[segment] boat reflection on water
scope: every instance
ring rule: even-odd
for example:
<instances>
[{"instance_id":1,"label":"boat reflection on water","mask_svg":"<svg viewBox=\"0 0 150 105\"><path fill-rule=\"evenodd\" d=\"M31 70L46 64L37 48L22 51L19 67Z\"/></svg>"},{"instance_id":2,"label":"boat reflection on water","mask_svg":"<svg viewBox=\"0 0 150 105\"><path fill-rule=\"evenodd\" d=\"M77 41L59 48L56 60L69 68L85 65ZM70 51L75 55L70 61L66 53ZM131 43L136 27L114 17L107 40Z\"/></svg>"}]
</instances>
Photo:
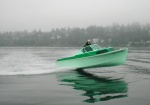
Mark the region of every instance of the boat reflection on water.
<instances>
[{"instance_id":1,"label":"boat reflection on water","mask_svg":"<svg viewBox=\"0 0 150 105\"><path fill-rule=\"evenodd\" d=\"M84 93L80 95L85 96L89 97L88 98L88 99L82 101L86 102L91 103L102 101L108 101L108 100L120 98L127 97L127 91L128 91L127 87L127 83L126 83L121 79L114 79L107 77L100 77L90 73L86 72L83 70L74 70L76 71L67 72L58 74L57 76L59 80L60 81L62 82L61 85L65 85L74 87L74 89L79 90L85 91L84 92Z\"/></svg>"}]
</instances>

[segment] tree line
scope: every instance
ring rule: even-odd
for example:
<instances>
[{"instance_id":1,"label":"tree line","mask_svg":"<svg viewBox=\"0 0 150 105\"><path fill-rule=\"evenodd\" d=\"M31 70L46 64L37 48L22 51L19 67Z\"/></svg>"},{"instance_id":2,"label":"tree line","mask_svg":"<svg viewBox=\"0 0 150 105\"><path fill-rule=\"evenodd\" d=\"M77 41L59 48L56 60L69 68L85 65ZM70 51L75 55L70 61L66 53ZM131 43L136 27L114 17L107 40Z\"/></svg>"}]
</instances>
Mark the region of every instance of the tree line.
<instances>
[{"instance_id":1,"label":"tree line","mask_svg":"<svg viewBox=\"0 0 150 105\"><path fill-rule=\"evenodd\" d=\"M139 46L137 47L142 46L147 47L145 46L150 46L150 24L140 25L142 24L135 23L134 24L124 25L115 24L108 26L102 27L104 26L90 26L86 28L77 28L79 27L71 28L62 28L52 29L52 30L48 32L44 32L40 30L34 30L30 32L26 31L28 30L20 31L16 31L14 32L10 31L0 32L0 45L1 47L20 46L24 46L22 47L29 46L33 47L40 46L49 46L53 47L57 46L64 47L79 46L83 46L86 42L89 39L93 40L94 43L97 43L102 46L131 46L132 47Z\"/></svg>"}]
</instances>

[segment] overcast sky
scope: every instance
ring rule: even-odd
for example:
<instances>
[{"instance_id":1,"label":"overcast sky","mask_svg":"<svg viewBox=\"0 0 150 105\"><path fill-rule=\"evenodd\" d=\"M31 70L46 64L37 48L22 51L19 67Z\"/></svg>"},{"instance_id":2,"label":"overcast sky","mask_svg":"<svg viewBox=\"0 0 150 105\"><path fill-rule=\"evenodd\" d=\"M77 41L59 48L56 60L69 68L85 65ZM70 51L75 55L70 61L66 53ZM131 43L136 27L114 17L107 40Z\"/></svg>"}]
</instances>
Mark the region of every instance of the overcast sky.
<instances>
[{"instance_id":1,"label":"overcast sky","mask_svg":"<svg viewBox=\"0 0 150 105\"><path fill-rule=\"evenodd\" d=\"M10 31L27 30L31 31L34 29L40 29L43 31L49 31L53 28L70 27L86 27L92 25L104 26L111 25L114 23L125 24L131 24L134 22L138 22L141 24L145 24L150 22L150 0L0 0L0 31Z\"/></svg>"}]
</instances>

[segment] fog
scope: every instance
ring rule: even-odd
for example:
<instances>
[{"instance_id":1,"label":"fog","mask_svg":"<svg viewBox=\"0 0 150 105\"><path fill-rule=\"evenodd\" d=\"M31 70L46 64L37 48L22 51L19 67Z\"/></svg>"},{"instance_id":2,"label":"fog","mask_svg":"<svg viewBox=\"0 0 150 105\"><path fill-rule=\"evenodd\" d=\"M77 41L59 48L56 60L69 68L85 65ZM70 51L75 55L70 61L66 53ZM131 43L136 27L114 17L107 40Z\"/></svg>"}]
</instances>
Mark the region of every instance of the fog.
<instances>
[{"instance_id":1,"label":"fog","mask_svg":"<svg viewBox=\"0 0 150 105\"><path fill-rule=\"evenodd\" d=\"M31 31L34 29L40 29L43 31L48 31L52 29L52 28L71 27L78 27L82 28L83 27L87 27L91 25L105 26L113 24L113 23L124 24L124 25L129 24L136 22L143 24L149 23L150 19L150 11L149 13L150 5L150 1L148 0L0 0L0 31L10 31L27 30Z\"/></svg>"}]
</instances>

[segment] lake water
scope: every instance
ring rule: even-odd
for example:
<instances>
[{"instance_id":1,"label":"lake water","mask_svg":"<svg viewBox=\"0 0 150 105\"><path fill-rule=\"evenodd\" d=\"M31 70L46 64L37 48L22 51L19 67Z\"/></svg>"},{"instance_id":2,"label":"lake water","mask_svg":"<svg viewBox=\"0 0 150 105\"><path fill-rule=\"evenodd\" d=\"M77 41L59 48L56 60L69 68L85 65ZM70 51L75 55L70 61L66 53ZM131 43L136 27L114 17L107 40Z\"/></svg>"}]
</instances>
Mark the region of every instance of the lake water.
<instances>
[{"instance_id":1,"label":"lake water","mask_svg":"<svg viewBox=\"0 0 150 105\"><path fill-rule=\"evenodd\" d=\"M130 48L128 53L127 60L125 64L120 66L91 69L86 69L82 71L78 71L73 69L64 69L60 68L55 65L55 61L59 58L70 56L77 52L79 48L48 48L44 47L40 48L16 48L18 47L9 48L0 48L0 105L78 105L87 105L91 104L100 105L150 105L150 49L144 48Z\"/></svg>"}]
</instances>

